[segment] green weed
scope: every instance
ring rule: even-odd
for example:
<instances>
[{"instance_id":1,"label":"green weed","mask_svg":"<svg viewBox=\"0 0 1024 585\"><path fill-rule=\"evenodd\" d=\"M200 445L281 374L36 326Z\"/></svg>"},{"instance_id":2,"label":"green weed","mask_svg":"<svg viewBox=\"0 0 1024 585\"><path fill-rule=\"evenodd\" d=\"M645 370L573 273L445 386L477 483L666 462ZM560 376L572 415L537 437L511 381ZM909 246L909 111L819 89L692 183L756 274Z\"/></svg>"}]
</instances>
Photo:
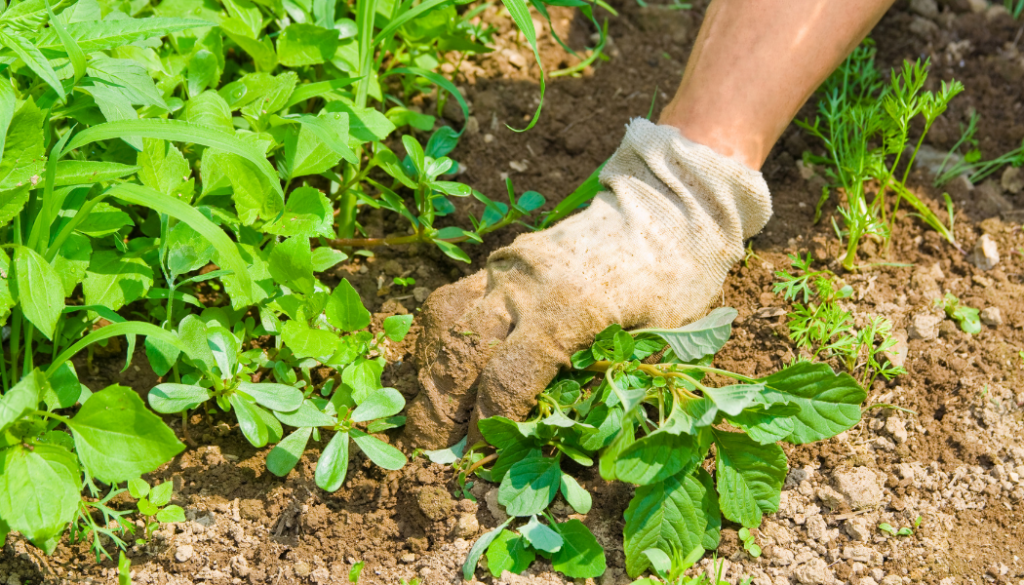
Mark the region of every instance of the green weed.
<instances>
[{"instance_id":1,"label":"green weed","mask_svg":"<svg viewBox=\"0 0 1024 585\"><path fill-rule=\"evenodd\" d=\"M976 308L970 307L961 303L957 297L951 293L946 293L942 299L938 299L934 302L943 308L948 317L958 323L961 329L968 334L976 335L981 332L980 310Z\"/></svg>"},{"instance_id":2,"label":"green weed","mask_svg":"<svg viewBox=\"0 0 1024 585\"><path fill-rule=\"evenodd\" d=\"M858 423L865 394L854 378L820 363L800 362L770 376L757 379L713 367L712 359L730 337L735 310L718 308L702 320L675 330L656 329L627 332L614 325L598 335L592 347L572 356L573 369L557 378L540 396L534 415L523 423L495 416L478 422L487 444L471 445L459 467L500 485L497 498L511 518L476 541L464 565L464 579L472 578L479 558L486 553L489 571L498 576L503 571L522 572L539 556L550 559L554 569L572 578L598 577L605 571L605 553L587 527L577 520L558 521L547 509L559 494L576 513L587 514L593 499L583 485L563 470L563 462L598 468L602 477L638 486L625 514L624 545L627 572L634 578L649 568L682 582L679 575L707 550L716 550L723 516L747 529L745 547L753 555L759 551L749 531L778 508L781 487L788 470L785 454L775 442L808 443L833 436ZM702 466L714 444L716 472L714 478ZM669 573L667 559L681 557L676 575ZM711 376L732 382L724 386L711 385ZM654 354L662 357L657 364L644 363ZM721 430L725 421L741 432Z\"/></svg>"}]
</instances>

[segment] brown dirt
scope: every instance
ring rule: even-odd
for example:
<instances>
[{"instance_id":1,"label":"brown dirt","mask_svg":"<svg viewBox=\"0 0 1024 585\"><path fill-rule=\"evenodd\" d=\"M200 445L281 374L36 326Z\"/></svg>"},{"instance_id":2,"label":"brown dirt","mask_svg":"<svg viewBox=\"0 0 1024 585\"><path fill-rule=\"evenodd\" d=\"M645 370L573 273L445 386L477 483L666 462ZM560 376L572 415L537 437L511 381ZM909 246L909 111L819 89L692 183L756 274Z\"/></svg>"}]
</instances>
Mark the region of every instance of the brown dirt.
<instances>
[{"instance_id":1,"label":"brown dirt","mask_svg":"<svg viewBox=\"0 0 1024 585\"><path fill-rule=\"evenodd\" d=\"M892 404L908 410L870 409L856 428L821 444L786 448L792 469L779 513L768 518L758 533L765 555L751 560L727 527L719 553L731 579L753 574L757 585L799 583L1016 583L1024 579L1024 542L1021 538L1024 462L1024 361L1016 353L1024 349L1024 236L1019 225L998 218L1009 207L1024 208L1024 192L1003 192L998 177L973 191L950 189L957 206L957 237L968 250L983 232L997 240L1003 260L985 273L910 216L901 216L889 261L914 264L843 275L856 292L848 307L860 319L884 314L903 332L915 314L931 312L934 291L951 291L973 307L999 307L1004 322L970 337L945 320L938 340L910 340L906 375L871 387L867 404ZM148 479L175 482L175 502L185 507L190 521L161 529L149 543L130 548L136 584L345 584L353 562L367 561L361 583L395 583L418 576L426 585L461 582L459 567L475 537L503 519L486 502L494 487L479 481L471 490L478 502L459 497L450 470L415 459L402 471L385 472L355 453L344 488L330 495L314 487L313 472L321 443L313 443L296 470L282 480L264 470L267 449L254 450L227 421L192 416L190 434L204 446L187 451ZM466 65L458 77L474 110L469 133L453 156L466 167L461 179L495 198L503 192L506 173L519 193L532 188L548 196L548 209L614 151L629 118L662 108L679 79L702 11L668 11L623 0L612 3L621 14L609 20L611 60L574 78L550 79L542 121L530 132L516 135L504 125L523 126L537 104L537 72L527 48L494 9L486 17L500 29L498 51ZM923 55L932 58L932 83L955 76L967 87L933 129L928 142L938 150L951 147L972 110L982 115L978 136L986 158L1017 147L1024 138L1024 60L1018 52L1024 24L1005 15L972 13L967 0L944 0L939 15L925 19L900 1L874 32L883 69ZM794 161L818 146L793 125L774 149L763 170L774 195L775 217L752 243L753 256L726 283L722 303L740 311L733 338L718 357L720 365L751 376L771 373L795 357L781 318L757 318L755 310L785 303L771 292L774 270L788 268L785 254L806 251L833 270L837 244L830 226L835 200L826 205L823 222L811 223L822 179L802 179ZM479 269L490 251L512 239L518 230L509 228L472 250L473 266L458 264L423 246L383 250L338 269L335 277L349 276L377 316L415 311L426 292ZM97 565L84 545L66 545L46 561L13 536L0 554L0 583L116 583L116 567L109 560ZM600 584L629 583L622 571L622 514L632 493L628 486L604 483L594 471L582 469L579 478L594 493L595 507L585 520L608 551L609 571ZM140 354L124 375L118 360L97 358L98 373L82 377L93 390L116 381L146 392L157 381ZM843 478L859 468L872 470L882 490L871 506L853 511L841 495ZM395 349L383 380L411 397L417 392L410 340ZM583 19L553 9L556 29L580 48L593 31ZM941 197L924 171L914 170L909 185L938 211ZM381 236L403 229L379 212L362 217L370 235ZM889 538L876 529L879 522L905 527L920 515L922 524L912 537ZM548 39L541 48L548 69L575 62ZM564 583L540 562L527 578L502 583ZM416 291L387 287L393 276L415 276ZM465 215L482 211L476 202L466 202L451 221L468 225ZM462 115L446 107L446 115L458 122ZM571 512L556 502L556 516ZM481 582L493 581L478 569Z\"/></svg>"}]
</instances>

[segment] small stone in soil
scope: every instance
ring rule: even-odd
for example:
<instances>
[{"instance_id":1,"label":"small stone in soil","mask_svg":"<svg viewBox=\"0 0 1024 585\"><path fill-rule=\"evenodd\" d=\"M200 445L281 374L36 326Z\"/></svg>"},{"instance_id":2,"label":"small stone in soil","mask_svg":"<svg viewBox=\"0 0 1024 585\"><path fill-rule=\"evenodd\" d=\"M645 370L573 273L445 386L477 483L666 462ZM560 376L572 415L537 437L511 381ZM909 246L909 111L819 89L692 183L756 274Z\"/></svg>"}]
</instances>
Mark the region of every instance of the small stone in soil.
<instances>
[{"instance_id":1,"label":"small stone in soil","mask_svg":"<svg viewBox=\"0 0 1024 585\"><path fill-rule=\"evenodd\" d=\"M301 578L307 577L311 572L311 568L309 564L305 561L299 561L295 563L293 568L295 575Z\"/></svg>"},{"instance_id":2,"label":"small stone in soil","mask_svg":"<svg viewBox=\"0 0 1024 585\"><path fill-rule=\"evenodd\" d=\"M854 469L836 471L835 476L836 490L845 497L852 508L857 509L877 506L881 503L884 495L875 472L862 466Z\"/></svg>"},{"instance_id":3,"label":"small stone in soil","mask_svg":"<svg viewBox=\"0 0 1024 585\"><path fill-rule=\"evenodd\" d=\"M971 262L981 270L989 270L997 265L1000 261L1000 257L997 242L988 234L984 234L976 241L971 257Z\"/></svg>"},{"instance_id":4,"label":"small stone in soil","mask_svg":"<svg viewBox=\"0 0 1024 585\"><path fill-rule=\"evenodd\" d=\"M935 339L938 335L938 327L943 318L926 313L922 313L913 316L911 320L911 324L908 328L908 333L909 339L915 339L930 340Z\"/></svg>"},{"instance_id":5,"label":"small stone in soil","mask_svg":"<svg viewBox=\"0 0 1024 585\"><path fill-rule=\"evenodd\" d=\"M988 307L981 311L980 316L982 322L987 325L992 326L1000 326L1003 322L1000 309L997 307Z\"/></svg>"},{"instance_id":6,"label":"small stone in soil","mask_svg":"<svg viewBox=\"0 0 1024 585\"><path fill-rule=\"evenodd\" d=\"M194 549L192 545L182 545L177 548L174 557L177 562L186 562L191 559L194 555Z\"/></svg>"}]
</instances>

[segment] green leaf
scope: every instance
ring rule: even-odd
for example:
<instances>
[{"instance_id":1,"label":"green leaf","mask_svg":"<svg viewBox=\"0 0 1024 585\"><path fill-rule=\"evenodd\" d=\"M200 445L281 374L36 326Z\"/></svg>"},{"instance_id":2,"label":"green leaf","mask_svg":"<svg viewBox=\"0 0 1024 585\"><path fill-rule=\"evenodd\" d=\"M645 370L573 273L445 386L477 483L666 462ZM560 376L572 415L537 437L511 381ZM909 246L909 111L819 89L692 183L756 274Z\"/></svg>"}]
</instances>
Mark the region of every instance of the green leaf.
<instances>
[{"instance_id":1,"label":"green leaf","mask_svg":"<svg viewBox=\"0 0 1024 585\"><path fill-rule=\"evenodd\" d=\"M265 36L258 40L249 36L251 32L245 23L236 18L228 18L221 22L220 27L225 34L251 57L258 72L270 72L278 65L278 58L269 36Z\"/></svg>"},{"instance_id":2,"label":"green leaf","mask_svg":"<svg viewBox=\"0 0 1024 585\"><path fill-rule=\"evenodd\" d=\"M283 145L283 157L279 154L277 160L281 176L288 179L292 179L303 176L322 173L335 167L342 156L337 153L321 139L317 132L309 124L301 124L297 126L291 124L285 129L281 141Z\"/></svg>"},{"instance_id":3,"label":"green leaf","mask_svg":"<svg viewBox=\"0 0 1024 585\"><path fill-rule=\"evenodd\" d=\"M349 132L352 137L360 142L375 142L384 140L395 129L395 125L376 109L367 107L361 108L338 100L327 104L325 108L327 112L336 112L348 114Z\"/></svg>"},{"instance_id":4,"label":"green leaf","mask_svg":"<svg viewBox=\"0 0 1024 585\"><path fill-rule=\"evenodd\" d=\"M471 263L471 259L467 253L454 244L438 239L433 239L433 241L441 250L444 253L452 259L467 263Z\"/></svg>"},{"instance_id":5,"label":"green leaf","mask_svg":"<svg viewBox=\"0 0 1024 585\"><path fill-rule=\"evenodd\" d=\"M354 77L345 77L334 79L311 83L306 83L298 86L291 95L287 102L286 107L292 106L312 98L321 96L350 85L359 79Z\"/></svg>"},{"instance_id":6,"label":"green leaf","mask_svg":"<svg viewBox=\"0 0 1024 585\"><path fill-rule=\"evenodd\" d=\"M15 112L16 98L11 82L6 81L0 81L0 159L2 159L5 151L6 136Z\"/></svg>"},{"instance_id":7,"label":"green leaf","mask_svg":"<svg viewBox=\"0 0 1024 585\"><path fill-rule=\"evenodd\" d=\"M19 212L27 199L29 189L34 177L38 180L44 169L45 151L42 129L44 122L44 114L29 97L12 116L6 133L4 155L0 161L0 191L5 191L0 208L0 225L7 223L15 214Z\"/></svg>"},{"instance_id":8,"label":"green leaf","mask_svg":"<svg viewBox=\"0 0 1024 585\"><path fill-rule=\"evenodd\" d=\"M311 187L300 187L290 193L282 215L274 221L264 226L264 232L283 236L326 237L333 237L333 209L331 203L323 193Z\"/></svg>"},{"instance_id":9,"label":"green leaf","mask_svg":"<svg viewBox=\"0 0 1024 585\"><path fill-rule=\"evenodd\" d=\"M694 436L686 434L673 434L666 432L656 432L637 441L622 451L615 462L615 474L618 480L641 485L647 485L666 479L679 473L692 471L704 457L699 451L698 441Z\"/></svg>"},{"instance_id":10,"label":"green leaf","mask_svg":"<svg viewBox=\"0 0 1024 585\"><path fill-rule=\"evenodd\" d=\"M38 369L34 370L24 377L10 390L0 398L0 433L15 423L28 411L34 410L38 407L47 384L46 378Z\"/></svg>"},{"instance_id":11,"label":"green leaf","mask_svg":"<svg viewBox=\"0 0 1024 585\"><path fill-rule=\"evenodd\" d=\"M61 156L90 143L109 139L135 136L143 138L154 138L198 144L238 155L253 164L270 183L279 200L284 200L284 194L273 167L266 158L265 153L252 142L244 141L231 132L178 120L150 119L124 120L91 126L75 135L65 147Z\"/></svg>"},{"instance_id":12,"label":"green leaf","mask_svg":"<svg viewBox=\"0 0 1024 585\"><path fill-rule=\"evenodd\" d=\"M92 477L107 483L121 482L153 471L184 450L185 446L175 437L173 432L155 415L148 411L134 390L122 386L114 385L92 395L76 415L66 423L74 435L76 450L81 461Z\"/></svg>"},{"instance_id":13,"label":"green leaf","mask_svg":"<svg viewBox=\"0 0 1024 585\"><path fill-rule=\"evenodd\" d=\"M590 531L583 523L575 519L552 526L564 540L563 545L551 558L553 568L569 577L577 579L588 578L595 578L600 576L606 571L606 559L604 550Z\"/></svg>"},{"instance_id":14,"label":"green leaf","mask_svg":"<svg viewBox=\"0 0 1024 585\"><path fill-rule=\"evenodd\" d=\"M17 531L38 547L46 549L51 548L44 544L48 540L59 537L67 524L75 518L80 503L81 475L75 456L63 447L37 443L29 450L20 444L0 450L0 526L11 531Z\"/></svg>"},{"instance_id":15,"label":"green leaf","mask_svg":"<svg viewBox=\"0 0 1024 585\"><path fill-rule=\"evenodd\" d=\"M0 29L0 45L8 47L37 75L50 86L62 100L65 93L63 86L49 62L36 45L24 37L8 28L6 33Z\"/></svg>"},{"instance_id":16,"label":"green leaf","mask_svg":"<svg viewBox=\"0 0 1024 585\"><path fill-rule=\"evenodd\" d=\"M498 502L506 507L508 515L522 517L538 514L547 508L554 498L558 490L562 473L557 459L538 456L524 458L511 467L499 486Z\"/></svg>"},{"instance_id":17,"label":"green leaf","mask_svg":"<svg viewBox=\"0 0 1024 585\"><path fill-rule=\"evenodd\" d=\"M164 482L153 487L150 492L149 497L150 502L157 506L164 506L168 504L173 494L173 482Z\"/></svg>"},{"instance_id":18,"label":"green leaf","mask_svg":"<svg viewBox=\"0 0 1024 585\"><path fill-rule=\"evenodd\" d=\"M314 272L322 272L331 268L344 260L348 259L348 255L343 252L325 246L321 246L312 250L312 263Z\"/></svg>"},{"instance_id":19,"label":"green leaf","mask_svg":"<svg viewBox=\"0 0 1024 585\"><path fill-rule=\"evenodd\" d=\"M625 512L624 545L627 573L634 578L649 566L649 558L643 554L647 549L656 548L671 554L676 550L691 550L701 547L708 522L702 503L705 499L705 486L692 475L688 473L671 477L663 481L638 488Z\"/></svg>"},{"instance_id":20,"label":"green leaf","mask_svg":"<svg viewBox=\"0 0 1024 585\"><path fill-rule=\"evenodd\" d=\"M349 434L345 432L337 432L331 439L319 458L315 474L315 482L318 487L330 493L337 491L343 483L346 477L349 458Z\"/></svg>"},{"instance_id":21,"label":"green leaf","mask_svg":"<svg viewBox=\"0 0 1024 585\"><path fill-rule=\"evenodd\" d=\"M137 154L137 165L142 168L138 176L143 184L153 190L178 199L185 199L187 203L191 201L193 187L189 180L191 170L188 163L178 149L172 144L163 140L151 139L147 138L143 140L144 149Z\"/></svg>"},{"instance_id":22,"label":"green leaf","mask_svg":"<svg viewBox=\"0 0 1024 585\"><path fill-rule=\"evenodd\" d=\"M794 404L801 410L792 417L794 429L785 440L797 444L804 444L829 438L853 427L861 418L861 405L867 395L852 376L846 373L836 374L828 365L821 363L799 362L762 380L765 386L764 397L771 403Z\"/></svg>"},{"instance_id":23,"label":"green leaf","mask_svg":"<svg viewBox=\"0 0 1024 585\"><path fill-rule=\"evenodd\" d=\"M644 329L632 332L633 336L645 333L657 335L667 341L679 359L685 362L697 360L707 355L712 355L718 352L729 338L731 334L731 325L737 315L736 309L721 307L714 310L704 318L676 329Z\"/></svg>"},{"instance_id":24,"label":"green leaf","mask_svg":"<svg viewBox=\"0 0 1024 585\"><path fill-rule=\"evenodd\" d=\"M232 120L231 110L226 101L216 91L207 90L186 101L184 109L184 119L193 124L218 128L229 131L234 131Z\"/></svg>"},{"instance_id":25,"label":"green leaf","mask_svg":"<svg viewBox=\"0 0 1024 585\"><path fill-rule=\"evenodd\" d=\"M401 393L392 388L381 388L368 395L351 414L351 421L356 422L364 422L394 415L400 412L405 406L405 400Z\"/></svg>"},{"instance_id":26,"label":"green leaf","mask_svg":"<svg viewBox=\"0 0 1024 585\"><path fill-rule=\"evenodd\" d=\"M109 162L93 161L62 160L57 163L54 187L73 185L85 185L113 180L131 175L140 171L142 167Z\"/></svg>"},{"instance_id":27,"label":"green leaf","mask_svg":"<svg viewBox=\"0 0 1024 585\"><path fill-rule=\"evenodd\" d=\"M275 415L280 422L297 428L308 427L315 427L334 426L337 422L334 417L323 412L311 401L307 399L303 401L302 405L296 410L289 412L276 411Z\"/></svg>"},{"instance_id":28,"label":"green leaf","mask_svg":"<svg viewBox=\"0 0 1024 585\"><path fill-rule=\"evenodd\" d=\"M173 278L176 279L183 274L199 269L210 263L216 252L212 245L196 231L187 224L180 222L170 229L167 235L166 249L167 249L166 265Z\"/></svg>"},{"instance_id":29,"label":"green leaf","mask_svg":"<svg viewBox=\"0 0 1024 585\"><path fill-rule=\"evenodd\" d=\"M374 437L353 428L351 432L354 441L368 458L380 467L390 470L397 470L402 468L407 461L405 455L400 451L394 447Z\"/></svg>"},{"instance_id":30,"label":"green leaf","mask_svg":"<svg viewBox=\"0 0 1024 585\"><path fill-rule=\"evenodd\" d=\"M140 499L147 496L150 491L150 487L148 483L140 478L133 478L128 481L127 487L131 496L136 499Z\"/></svg>"},{"instance_id":31,"label":"green leaf","mask_svg":"<svg viewBox=\"0 0 1024 585\"><path fill-rule=\"evenodd\" d=\"M58 319L64 307L64 287L57 273L43 257L33 250L24 246L16 246L14 252L14 277L11 281L14 285L12 293L21 306L24 316L48 339L52 339Z\"/></svg>"},{"instance_id":32,"label":"green leaf","mask_svg":"<svg viewBox=\"0 0 1024 585\"><path fill-rule=\"evenodd\" d=\"M313 275L313 271L309 238L302 236L297 236L288 239L274 246L270 254L269 263L269 270L274 280L306 295L313 295L316 280Z\"/></svg>"},{"instance_id":33,"label":"green leaf","mask_svg":"<svg viewBox=\"0 0 1024 585\"><path fill-rule=\"evenodd\" d=\"M89 74L94 77L106 81L110 85L116 87L120 93L126 97L132 105L153 106L166 109L167 105L164 101L161 93L144 67L134 61L126 59L111 59L102 55L92 56L89 62Z\"/></svg>"},{"instance_id":34,"label":"green leaf","mask_svg":"<svg viewBox=\"0 0 1024 585\"><path fill-rule=\"evenodd\" d=\"M554 553L560 550L563 544L563 538L554 530L545 525L539 523L536 516L532 516L527 524L519 528L520 532L535 549L550 553Z\"/></svg>"},{"instance_id":35,"label":"green leaf","mask_svg":"<svg viewBox=\"0 0 1024 585\"><path fill-rule=\"evenodd\" d=\"M720 542L720 535L722 520L715 483L711 475L701 467L698 467L688 479L696 479L703 489L703 494L700 501L700 506L707 523L702 539L702 548L708 550L717 550ZM700 560L699 556L692 561ZM691 552L691 556L698 553Z\"/></svg>"},{"instance_id":36,"label":"green leaf","mask_svg":"<svg viewBox=\"0 0 1024 585\"><path fill-rule=\"evenodd\" d=\"M367 327L371 320L371 314L363 305L359 296L348 280L343 278L332 293L325 309L326 318L330 324L346 332L356 331Z\"/></svg>"},{"instance_id":37,"label":"green leaf","mask_svg":"<svg viewBox=\"0 0 1024 585\"><path fill-rule=\"evenodd\" d=\"M347 113L328 112L318 116L303 114L288 116L284 121L293 121L301 124L304 129L308 130L335 154L352 164L358 164L358 158L348 144L349 136L349 123Z\"/></svg>"},{"instance_id":38,"label":"green leaf","mask_svg":"<svg viewBox=\"0 0 1024 585\"><path fill-rule=\"evenodd\" d=\"M127 45L140 40L163 36L173 32L203 27L210 27L214 24L199 19L169 18L149 16L143 18L108 19L84 22L69 23L66 28L69 35L77 40L80 47L85 54L108 50ZM59 50L63 47L57 32L51 29L44 29L35 42L40 49L52 49Z\"/></svg>"},{"instance_id":39,"label":"green leaf","mask_svg":"<svg viewBox=\"0 0 1024 585\"><path fill-rule=\"evenodd\" d=\"M474 544L471 548L466 560L462 566L464 580L469 581L473 579L476 567L480 558L498 536L513 519L511 517L496 528L482 535Z\"/></svg>"},{"instance_id":40,"label":"green leaf","mask_svg":"<svg viewBox=\"0 0 1024 585\"><path fill-rule=\"evenodd\" d=\"M394 342L401 342L405 337L410 329L413 319L413 315L410 314L406 315L393 315L384 319L383 324L384 330L387 337Z\"/></svg>"},{"instance_id":41,"label":"green leaf","mask_svg":"<svg viewBox=\"0 0 1024 585\"><path fill-rule=\"evenodd\" d=\"M488 546L486 552L488 564L488 569L494 577L500 578L505 571L516 574L520 574L530 566L536 557L535 552L529 548L529 544L525 538L508 530L502 529L500 533Z\"/></svg>"},{"instance_id":42,"label":"green leaf","mask_svg":"<svg viewBox=\"0 0 1024 585\"><path fill-rule=\"evenodd\" d=\"M580 514L588 514L592 507L592 498L588 491L583 488L572 475L562 474L561 479L561 492L564 498L575 511Z\"/></svg>"},{"instance_id":43,"label":"green leaf","mask_svg":"<svg viewBox=\"0 0 1024 585\"><path fill-rule=\"evenodd\" d=\"M139 513L145 516L153 516L159 511L158 507L145 498L141 498L137 504Z\"/></svg>"},{"instance_id":44,"label":"green leaf","mask_svg":"<svg viewBox=\"0 0 1024 585\"><path fill-rule=\"evenodd\" d=\"M713 434L717 450L716 474L721 509L726 518L752 528L760 525L762 514L778 511L781 489L788 471L786 456L781 448L774 444L760 445L741 433L733 433L714 430Z\"/></svg>"},{"instance_id":45,"label":"green leaf","mask_svg":"<svg viewBox=\"0 0 1024 585\"><path fill-rule=\"evenodd\" d=\"M281 64L288 67L297 67L321 64L332 59L339 43L338 31L332 28L328 29L309 24L293 23L285 28L278 37L277 46L277 51Z\"/></svg>"},{"instance_id":46,"label":"green leaf","mask_svg":"<svg viewBox=\"0 0 1024 585\"><path fill-rule=\"evenodd\" d=\"M290 385L271 383L262 383L240 382L237 387L254 399L258 404L275 411L288 412L296 410L302 405L304 397L300 390Z\"/></svg>"},{"instance_id":47,"label":"green leaf","mask_svg":"<svg viewBox=\"0 0 1024 585\"><path fill-rule=\"evenodd\" d=\"M254 446L258 448L264 447L269 442L269 432L266 425L257 412L258 407L235 392L228 397L230 405L234 408L236 417L239 423L239 427L248 441Z\"/></svg>"},{"instance_id":48,"label":"green leaf","mask_svg":"<svg viewBox=\"0 0 1024 585\"><path fill-rule=\"evenodd\" d=\"M762 384L737 384L718 388L706 387L703 391L716 405L718 409L728 415L735 416L755 402L764 389Z\"/></svg>"},{"instance_id":49,"label":"green leaf","mask_svg":"<svg viewBox=\"0 0 1024 585\"><path fill-rule=\"evenodd\" d=\"M186 517L184 511L180 506L175 505L171 505L157 512L156 517L158 521L165 524L186 522Z\"/></svg>"},{"instance_id":50,"label":"green leaf","mask_svg":"<svg viewBox=\"0 0 1024 585\"><path fill-rule=\"evenodd\" d=\"M106 306L116 311L125 305L143 297L153 284L153 271L143 258L136 256L126 256L117 251L105 250L94 253L82 285L86 304ZM63 287L58 285L58 295Z\"/></svg>"},{"instance_id":51,"label":"green leaf","mask_svg":"<svg viewBox=\"0 0 1024 585\"><path fill-rule=\"evenodd\" d=\"M194 385L170 383L164 383L158 385L149 392L148 401L151 408L158 413L171 414L193 409L202 403L210 399L212 395L208 389Z\"/></svg>"},{"instance_id":52,"label":"green leaf","mask_svg":"<svg viewBox=\"0 0 1024 585\"><path fill-rule=\"evenodd\" d=\"M669 416L661 427L660 431L675 434L685 433L691 435L699 434L701 428L708 427L713 424L718 413L718 409L714 402L708 397L703 397L699 399L687 399L682 402L675 402Z\"/></svg>"},{"instance_id":53,"label":"green leaf","mask_svg":"<svg viewBox=\"0 0 1024 585\"><path fill-rule=\"evenodd\" d=\"M795 428L795 419L792 415L800 410L794 405L775 404L766 409L754 408L745 410L737 415L728 418L730 423L746 432L750 438L761 444L768 444L787 439L793 432Z\"/></svg>"},{"instance_id":54,"label":"green leaf","mask_svg":"<svg viewBox=\"0 0 1024 585\"><path fill-rule=\"evenodd\" d=\"M267 456L266 461L266 467L272 473L280 477L286 476L297 464L304 452L312 431L310 427L299 428L275 446ZM320 458L317 470L323 462L323 457Z\"/></svg>"},{"instance_id":55,"label":"green leaf","mask_svg":"<svg viewBox=\"0 0 1024 585\"><path fill-rule=\"evenodd\" d=\"M338 336L331 332L310 328L304 323L297 321L286 321L283 326L281 339L297 358L303 358L312 357L324 363L339 350Z\"/></svg>"},{"instance_id":56,"label":"green leaf","mask_svg":"<svg viewBox=\"0 0 1024 585\"><path fill-rule=\"evenodd\" d=\"M74 77L76 82L84 76L86 72L86 58L83 51L75 40L68 32L64 24L64 15L57 17L53 12L49 2L44 0L48 14L51 27L59 37L74 71Z\"/></svg>"},{"instance_id":57,"label":"green leaf","mask_svg":"<svg viewBox=\"0 0 1024 585\"><path fill-rule=\"evenodd\" d=\"M668 554L657 548L644 550L643 553L650 562L651 566L656 573L667 578L668 574L672 567L672 562ZM703 548L700 553L704 553Z\"/></svg>"},{"instance_id":58,"label":"green leaf","mask_svg":"<svg viewBox=\"0 0 1024 585\"><path fill-rule=\"evenodd\" d=\"M205 49L200 49L191 56L188 62L186 84L189 96L196 96L202 93L209 87L216 87L221 71L217 56Z\"/></svg>"},{"instance_id":59,"label":"green leaf","mask_svg":"<svg viewBox=\"0 0 1024 585\"><path fill-rule=\"evenodd\" d=\"M422 453L426 455L431 462L443 465L451 464L462 459L465 449L468 436L462 438L459 442L449 448L436 450L426 450Z\"/></svg>"}]
</instances>

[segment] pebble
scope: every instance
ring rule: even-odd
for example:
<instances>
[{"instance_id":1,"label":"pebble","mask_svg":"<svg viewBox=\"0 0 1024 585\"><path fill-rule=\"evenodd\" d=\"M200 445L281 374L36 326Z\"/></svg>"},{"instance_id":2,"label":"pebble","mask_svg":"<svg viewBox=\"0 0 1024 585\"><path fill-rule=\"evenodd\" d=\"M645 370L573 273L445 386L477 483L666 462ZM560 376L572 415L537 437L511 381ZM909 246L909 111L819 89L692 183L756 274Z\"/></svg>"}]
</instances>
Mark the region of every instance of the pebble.
<instances>
[{"instance_id":1,"label":"pebble","mask_svg":"<svg viewBox=\"0 0 1024 585\"><path fill-rule=\"evenodd\" d=\"M429 296L431 292L430 288L420 286L413 289L413 295L416 301L420 303L425 302Z\"/></svg>"},{"instance_id":2,"label":"pebble","mask_svg":"<svg viewBox=\"0 0 1024 585\"><path fill-rule=\"evenodd\" d=\"M771 562L777 566L788 566L792 564L794 560L794 553L786 548L777 546L772 548L771 557Z\"/></svg>"},{"instance_id":3,"label":"pebble","mask_svg":"<svg viewBox=\"0 0 1024 585\"><path fill-rule=\"evenodd\" d=\"M997 242L987 234L983 234L976 242L970 259L973 264L982 270L989 270L996 266L1000 261L1000 257Z\"/></svg>"},{"instance_id":4,"label":"pebble","mask_svg":"<svg viewBox=\"0 0 1024 585\"><path fill-rule=\"evenodd\" d=\"M851 507L855 509L865 508L878 506L882 501L884 495L877 476L872 470L864 467L859 467L853 469L838 471L834 475L836 487L836 491L845 496Z\"/></svg>"},{"instance_id":5,"label":"pebble","mask_svg":"<svg viewBox=\"0 0 1024 585\"><path fill-rule=\"evenodd\" d=\"M827 564L823 559L815 558L800 566L794 572L794 576L798 583L805 585L821 585L833 583L834 577L829 569Z\"/></svg>"},{"instance_id":6,"label":"pebble","mask_svg":"<svg viewBox=\"0 0 1024 585\"><path fill-rule=\"evenodd\" d=\"M935 18L940 14L936 0L911 0L910 5L910 10L926 18Z\"/></svg>"},{"instance_id":7,"label":"pebble","mask_svg":"<svg viewBox=\"0 0 1024 585\"><path fill-rule=\"evenodd\" d=\"M911 324L908 328L908 335L909 339L931 340L937 338L938 334L938 327L943 318L927 313L921 313L911 317Z\"/></svg>"},{"instance_id":8,"label":"pebble","mask_svg":"<svg viewBox=\"0 0 1024 585\"><path fill-rule=\"evenodd\" d=\"M843 503L844 499L840 494L830 487L826 486L822 486L817 491L816 495L825 507L833 510L838 509Z\"/></svg>"},{"instance_id":9,"label":"pebble","mask_svg":"<svg viewBox=\"0 0 1024 585\"><path fill-rule=\"evenodd\" d=\"M1018 167L1008 166L1002 174L1000 183L1003 189L1011 194L1014 194L1024 190L1024 171Z\"/></svg>"},{"instance_id":10,"label":"pebble","mask_svg":"<svg viewBox=\"0 0 1024 585\"><path fill-rule=\"evenodd\" d=\"M479 522L474 514L468 513L460 516L452 532L454 537L459 538L467 538L476 534L480 528Z\"/></svg>"},{"instance_id":11,"label":"pebble","mask_svg":"<svg viewBox=\"0 0 1024 585\"><path fill-rule=\"evenodd\" d=\"M805 523L807 531L808 537L814 540L820 541L827 538L827 523L821 515L815 515L807 518Z\"/></svg>"},{"instance_id":12,"label":"pebble","mask_svg":"<svg viewBox=\"0 0 1024 585\"><path fill-rule=\"evenodd\" d=\"M1003 320L1000 309L997 307L987 307L980 312L980 319L984 324L995 327L1003 324Z\"/></svg>"},{"instance_id":13,"label":"pebble","mask_svg":"<svg viewBox=\"0 0 1024 585\"><path fill-rule=\"evenodd\" d=\"M405 553L400 558L401 563L410 564L416 561L416 555L412 553Z\"/></svg>"},{"instance_id":14,"label":"pebble","mask_svg":"<svg viewBox=\"0 0 1024 585\"><path fill-rule=\"evenodd\" d=\"M192 545L182 545L177 547L174 557L177 562L185 562L191 559L194 555L194 549Z\"/></svg>"},{"instance_id":15,"label":"pebble","mask_svg":"<svg viewBox=\"0 0 1024 585\"><path fill-rule=\"evenodd\" d=\"M895 443L900 444L904 443L908 438L905 422L897 416L890 416L886 421L884 428L890 435Z\"/></svg>"},{"instance_id":16,"label":"pebble","mask_svg":"<svg viewBox=\"0 0 1024 585\"><path fill-rule=\"evenodd\" d=\"M293 569L296 576L303 578L309 576L312 570L308 562L304 561L299 561L294 564Z\"/></svg>"},{"instance_id":17,"label":"pebble","mask_svg":"<svg viewBox=\"0 0 1024 585\"><path fill-rule=\"evenodd\" d=\"M988 9L989 5L988 0L968 0L968 3L972 12L975 13L981 13Z\"/></svg>"},{"instance_id":18,"label":"pebble","mask_svg":"<svg viewBox=\"0 0 1024 585\"><path fill-rule=\"evenodd\" d=\"M863 518L852 518L847 520L844 527L846 533L853 541L865 541L869 540L872 534L871 526L867 520Z\"/></svg>"}]
</instances>

